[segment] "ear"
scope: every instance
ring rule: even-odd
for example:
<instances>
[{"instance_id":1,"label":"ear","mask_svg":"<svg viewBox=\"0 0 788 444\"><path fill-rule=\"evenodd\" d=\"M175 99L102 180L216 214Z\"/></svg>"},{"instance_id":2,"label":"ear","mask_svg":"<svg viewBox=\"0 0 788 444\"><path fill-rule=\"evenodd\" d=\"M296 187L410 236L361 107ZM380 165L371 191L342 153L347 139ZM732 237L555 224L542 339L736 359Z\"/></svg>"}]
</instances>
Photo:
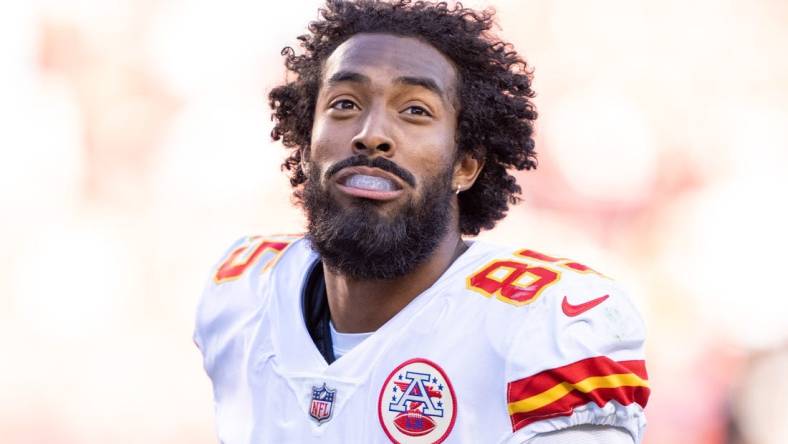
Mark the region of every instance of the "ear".
<instances>
[{"instance_id":1,"label":"ear","mask_svg":"<svg viewBox=\"0 0 788 444\"><path fill-rule=\"evenodd\" d=\"M475 182L483 168L484 164L484 158L478 158L472 153L465 153L460 155L459 159L455 163L454 168L453 181L452 185L455 192L459 189L459 193L465 191L471 188Z\"/></svg>"}]
</instances>

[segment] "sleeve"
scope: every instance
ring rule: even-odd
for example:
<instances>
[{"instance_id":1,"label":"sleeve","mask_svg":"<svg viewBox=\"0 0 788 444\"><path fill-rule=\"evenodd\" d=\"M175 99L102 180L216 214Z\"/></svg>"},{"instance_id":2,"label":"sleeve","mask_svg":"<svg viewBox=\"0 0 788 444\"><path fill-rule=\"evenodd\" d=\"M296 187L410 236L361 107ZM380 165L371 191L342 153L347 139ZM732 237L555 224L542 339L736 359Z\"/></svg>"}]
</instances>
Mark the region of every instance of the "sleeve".
<instances>
[{"instance_id":1,"label":"sleeve","mask_svg":"<svg viewBox=\"0 0 788 444\"><path fill-rule=\"evenodd\" d=\"M538 435L581 425L597 425L617 427L625 430L637 444L641 442L646 424L644 410L650 393L644 355L645 328L641 317L624 292L608 278L584 276L553 289L531 305L527 319L519 329L508 353L506 366L508 410L515 439L509 442L521 443Z\"/></svg>"}]
</instances>

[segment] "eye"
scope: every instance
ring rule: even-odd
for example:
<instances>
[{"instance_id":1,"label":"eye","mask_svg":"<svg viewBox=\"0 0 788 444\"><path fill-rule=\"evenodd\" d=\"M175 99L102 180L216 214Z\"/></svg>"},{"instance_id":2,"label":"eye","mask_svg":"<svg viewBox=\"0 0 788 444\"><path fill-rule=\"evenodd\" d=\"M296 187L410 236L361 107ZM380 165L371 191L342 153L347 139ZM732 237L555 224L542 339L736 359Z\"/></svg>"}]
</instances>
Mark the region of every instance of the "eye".
<instances>
[{"instance_id":1,"label":"eye","mask_svg":"<svg viewBox=\"0 0 788 444\"><path fill-rule=\"evenodd\" d=\"M331 103L330 108L336 110L347 111L356 109L360 108L352 101L347 99L341 99Z\"/></svg>"},{"instance_id":2,"label":"eye","mask_svg":"<svg viewBox=\"0 0 788 444\"><path fill-rule=\"evenodd\" d=\"M415 116L423 116L430 117L432 116L430 112L426 110L426 108L420 106L414 105L407 107L404 112L407 114Z\"/></svg>"}]
</instances>

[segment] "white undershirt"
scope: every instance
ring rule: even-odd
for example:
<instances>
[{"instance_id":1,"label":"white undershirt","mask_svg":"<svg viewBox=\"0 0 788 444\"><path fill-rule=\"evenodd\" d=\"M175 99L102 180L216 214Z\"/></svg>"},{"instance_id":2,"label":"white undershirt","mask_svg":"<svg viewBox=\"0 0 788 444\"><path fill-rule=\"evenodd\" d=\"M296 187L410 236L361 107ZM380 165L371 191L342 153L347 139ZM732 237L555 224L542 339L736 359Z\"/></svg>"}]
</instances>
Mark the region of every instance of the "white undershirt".
<instances>
[{"instance_id":1,"label":"white undershirt","mask_svg":"<svg viewBox=\"0 0 788 444\"><path fill-rule=\"evenodd\" d=\"M373 334L373 332L365 333L341 333L336 330L331 320L329 323L334 356L337 360L343 355L347 353L366 339Z\"/></svg>"}]
</instances>

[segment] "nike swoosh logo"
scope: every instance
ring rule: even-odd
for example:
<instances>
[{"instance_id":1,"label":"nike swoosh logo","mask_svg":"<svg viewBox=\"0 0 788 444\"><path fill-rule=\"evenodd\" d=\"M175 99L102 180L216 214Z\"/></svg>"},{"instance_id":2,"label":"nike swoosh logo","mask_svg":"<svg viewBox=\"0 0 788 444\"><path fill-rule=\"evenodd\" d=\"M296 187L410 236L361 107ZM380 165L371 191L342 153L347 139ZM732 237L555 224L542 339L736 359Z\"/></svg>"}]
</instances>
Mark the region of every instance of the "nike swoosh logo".
<instances>
[{"instance_id":1,"label":"nike swoosh logo","mask_svg":"<svg viewBox=\"0 0 788 444\"><path fill-rule=\"evenodd\" d=\"M605 295L600 297L599 297L583 303L575 305L569 303L567 298L568 297L564 296L561 307L563 312L568 316L571 317L577 316L595 307L605 301L610 295Z\"/></svg>"}]
</instances>

